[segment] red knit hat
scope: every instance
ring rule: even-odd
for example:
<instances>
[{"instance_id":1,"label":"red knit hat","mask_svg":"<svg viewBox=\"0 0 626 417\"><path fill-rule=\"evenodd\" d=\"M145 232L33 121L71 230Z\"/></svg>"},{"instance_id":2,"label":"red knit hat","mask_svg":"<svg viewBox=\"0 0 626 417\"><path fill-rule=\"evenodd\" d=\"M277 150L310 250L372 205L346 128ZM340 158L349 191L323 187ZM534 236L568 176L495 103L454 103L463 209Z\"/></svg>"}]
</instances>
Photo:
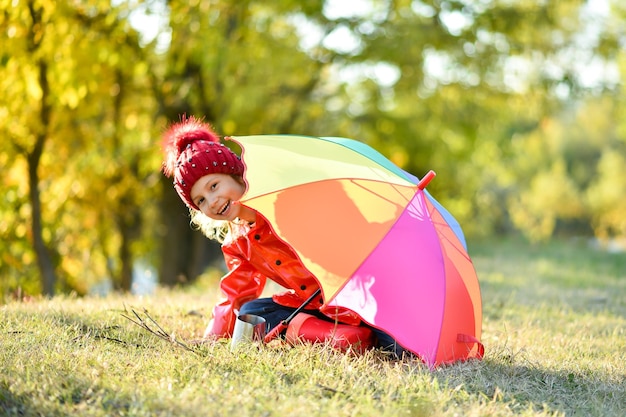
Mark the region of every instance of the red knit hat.
<instances>
[{"instance_id":1,"label":"red knit hat","mask_svg":"<svg viewBox=\"0 0 626 417\"><path fill-rule=\"evenodd\" d=\"M163 172L169 177L174 177L174 187L181 198L189 207L198 210L191 198L191 189L197 180L206 175L216 173L239 175L243 175L244 165L238 156L219 141L219 137L214 133L209 125L192 116L188 117L182 116L181 121L170 126L163 136L163 149L164 153Z\"/></svg>"}]
</instances>

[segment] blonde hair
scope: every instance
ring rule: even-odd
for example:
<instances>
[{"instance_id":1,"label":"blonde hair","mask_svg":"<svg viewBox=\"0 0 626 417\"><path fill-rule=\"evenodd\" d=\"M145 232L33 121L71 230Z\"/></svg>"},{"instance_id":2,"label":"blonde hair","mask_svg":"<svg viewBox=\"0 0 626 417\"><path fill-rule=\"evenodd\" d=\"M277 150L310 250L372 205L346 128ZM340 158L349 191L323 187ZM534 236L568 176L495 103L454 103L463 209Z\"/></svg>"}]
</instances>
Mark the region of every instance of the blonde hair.
<instances>
[{"instance_id":1,"label":"blonde hair","mask_svg":"<svg viewBox=\"0 0 626 417\"><path fill-rule=\"evenodd\" d=\"M210 239L215 240L223 244L231 230L229 221L212 219L200 211L190 208L190 216L191 218L190 223L192 228L201 232Z\"/></svg>"}]
</instances>

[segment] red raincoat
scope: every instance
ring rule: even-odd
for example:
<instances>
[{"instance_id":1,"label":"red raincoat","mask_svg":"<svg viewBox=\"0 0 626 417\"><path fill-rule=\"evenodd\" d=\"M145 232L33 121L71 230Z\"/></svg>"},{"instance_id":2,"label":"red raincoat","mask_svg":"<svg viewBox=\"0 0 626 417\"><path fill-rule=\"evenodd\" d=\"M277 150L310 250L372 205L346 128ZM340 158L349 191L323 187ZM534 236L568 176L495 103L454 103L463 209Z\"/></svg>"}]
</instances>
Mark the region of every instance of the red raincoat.
<instances>
[{"instance_id":1,"label":"red raincoat","mask_svg":"<svg viewBox=\"0 0 626 417\"><path fill-rule=\"evenodd\" d=\"M297 308L319 288L319 284L315 277L304 267L293 250L275 235L267 220L257 213L257 221L248 232L223 245L222 249L229 272L221 279L220 288L225 299L213 308L213 316L205 332L205 336L231 337L235 321L235 310L239 310L243 304L260 296L268 278L289 290L284 293L273 295L273 301L283 306ZM311 301L306 308L318 310L330 318L346 324L358 325L362 322L357 314L344 308L326 307L321 296Z\"/></svg>"}]
</instances>

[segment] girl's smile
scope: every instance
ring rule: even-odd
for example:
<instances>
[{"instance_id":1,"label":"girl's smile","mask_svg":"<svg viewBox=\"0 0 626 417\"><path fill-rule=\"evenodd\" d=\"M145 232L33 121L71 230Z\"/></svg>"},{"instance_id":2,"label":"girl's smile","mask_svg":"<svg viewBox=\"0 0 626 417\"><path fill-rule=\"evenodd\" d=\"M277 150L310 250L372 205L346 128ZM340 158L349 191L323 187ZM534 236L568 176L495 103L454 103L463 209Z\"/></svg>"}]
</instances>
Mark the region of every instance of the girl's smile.
<instances>
[{"instance_id":1,"label":"girl's smile","mask_svg":"<svg viewBox=\"0 0 626 417\"><path fill-rule=\"evenodd\" d=\"M222 220L231 221L237 218L241 218L253 222L256 220L256 216L249 218L252 214L250 209L239 204L239 200L244 194L246 187L242 178L238 176L234 176L220 173L212 173L202 177L192 186L190 195L192 200L203 214L215 220Z\"/></svg>"}]
</instances>

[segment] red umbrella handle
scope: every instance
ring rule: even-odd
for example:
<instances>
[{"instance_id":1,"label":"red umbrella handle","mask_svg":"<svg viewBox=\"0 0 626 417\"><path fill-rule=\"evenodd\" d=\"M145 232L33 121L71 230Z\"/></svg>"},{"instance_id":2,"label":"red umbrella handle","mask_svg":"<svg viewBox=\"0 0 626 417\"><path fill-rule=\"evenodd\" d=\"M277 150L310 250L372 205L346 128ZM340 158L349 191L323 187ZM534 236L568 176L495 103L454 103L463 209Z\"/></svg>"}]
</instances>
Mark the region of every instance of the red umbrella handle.
<instances>
[{"instance_id":1,"label":"red umbrella handle","mask_svg":"<svg viewBox=\"0 0 626 417\"><path fill-rule=\"evenodd\" d=\"M286 329L293 318L298 314L317 296L321 293L321 286L301 305L291 313L291 315L274 327L264 338L264 342L267 343L277 337L280 332Z\"/></svg>"},{"instance_id":2,"label":"red umbrella handle","mask_svg":"<svg viewBox=\"0 0 626 417\"><path fill-rule=\"evenodd\" d=\"M282 331L287 328L287 323L284 322L286 321L282 321L277 325L268 333L266 335L264 338L264 343L268 343L279 335L281 331Z\"/></svg>"},{"instance_id":3,"label":"red umbrella handle","mask_svg":"<svg viewBox=\"0 0 626 417\"><path fill-rule=\"evenodd\" d=\"M436 173L432 170L430 170L419 182L417 185L420 190L423 190L430 182L436 175Z\"/></svg>"}]
</instances>

